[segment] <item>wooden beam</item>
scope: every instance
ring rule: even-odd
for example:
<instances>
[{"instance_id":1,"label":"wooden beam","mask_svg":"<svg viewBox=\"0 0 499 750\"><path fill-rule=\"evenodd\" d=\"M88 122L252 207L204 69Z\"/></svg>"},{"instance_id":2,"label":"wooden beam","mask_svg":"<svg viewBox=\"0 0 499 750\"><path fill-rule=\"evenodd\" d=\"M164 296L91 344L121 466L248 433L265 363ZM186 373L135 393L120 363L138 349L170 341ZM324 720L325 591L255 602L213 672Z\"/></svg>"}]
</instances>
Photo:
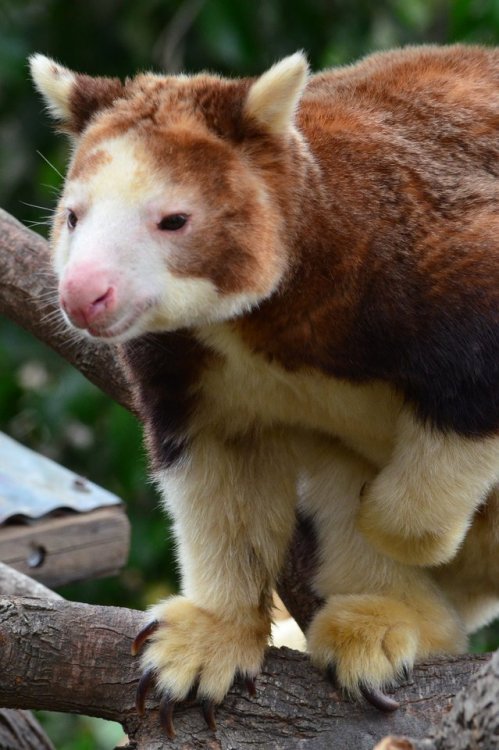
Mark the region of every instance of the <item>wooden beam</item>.
<instances>
[{"instance_id":1,"label":"wooden beam","mask_svg":"<svg viewBox=\"0 0 499 750\"><path fill-rule=\"evenodd\" d=\"M116 575L127 562L129 548L130 524L122 506L115 506L81 514L65 514L58 517L45 519L29 525L17 524L0 528L0 560L19 571L34 578L49 587L56 587L67 583L90 578Z\"/></svg>"}]
</instances>

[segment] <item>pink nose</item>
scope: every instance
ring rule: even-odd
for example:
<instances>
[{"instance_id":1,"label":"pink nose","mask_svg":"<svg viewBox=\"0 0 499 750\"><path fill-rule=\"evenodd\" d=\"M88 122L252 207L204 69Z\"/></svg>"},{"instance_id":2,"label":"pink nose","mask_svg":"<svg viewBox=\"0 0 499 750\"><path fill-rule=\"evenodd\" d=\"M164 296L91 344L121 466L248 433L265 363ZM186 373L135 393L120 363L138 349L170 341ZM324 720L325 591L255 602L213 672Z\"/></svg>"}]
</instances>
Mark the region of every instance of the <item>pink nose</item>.
<instances>
[{"instance_id":1,"label":"pink nose","mask_svg":"<svg viewBox=\"0 0 499 750\"><path fill-rule=\"evenodd\" d=\"M60 289L60 304L74 325L80 328L88 328L93 324L100 323L116 309L117 296L115 287L107 282L107 280L100 278L93 281L86 280L77 284L71 280L67 280Z\"/></svg>"}]
</instances>

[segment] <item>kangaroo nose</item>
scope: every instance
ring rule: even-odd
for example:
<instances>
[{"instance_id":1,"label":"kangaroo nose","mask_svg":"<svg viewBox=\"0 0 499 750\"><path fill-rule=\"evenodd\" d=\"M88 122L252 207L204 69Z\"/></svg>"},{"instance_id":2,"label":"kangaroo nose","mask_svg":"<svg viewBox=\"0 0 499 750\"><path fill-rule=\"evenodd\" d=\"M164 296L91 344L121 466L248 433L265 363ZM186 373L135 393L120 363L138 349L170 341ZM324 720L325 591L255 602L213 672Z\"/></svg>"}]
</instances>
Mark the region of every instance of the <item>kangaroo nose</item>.
<instances>
[{"instance_id":1,"label":"kangaroo nose","mask_svg":"<svg viewBox=\"0 0 499 750\"><path fill-rule=\"evenodd\" d=\"M60 292L60 304L73 324L80 328L87 328L91 325L101 321L116 309L116 291L115 287L106 283L77 286L69 280Z\"/></svg>"}]
</instances>

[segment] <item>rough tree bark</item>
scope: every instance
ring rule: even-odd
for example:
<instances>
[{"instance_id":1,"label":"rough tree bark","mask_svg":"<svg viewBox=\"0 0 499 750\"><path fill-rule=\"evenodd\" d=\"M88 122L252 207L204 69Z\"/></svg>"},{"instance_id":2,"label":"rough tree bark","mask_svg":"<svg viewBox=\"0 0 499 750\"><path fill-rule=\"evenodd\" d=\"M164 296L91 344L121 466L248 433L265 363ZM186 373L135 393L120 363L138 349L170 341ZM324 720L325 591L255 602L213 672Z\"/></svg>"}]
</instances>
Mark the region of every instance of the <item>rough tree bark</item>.
<instances>
[{"instance_id":1,"label":"rough tree bark","mask_svg":"<svg viewBox=\"0 0 499 750\"><path fill-rule=\"evenodd\" d=\"M36 720L29 711L16 709L2 708L0 712L0 750L54 750L54 747ZM0 593L6 595L39 597L45 599L62 599L59 595L30 578L0 562ZM4 646L0 638L0 648Z\"/></svg>"},{"instance_id":2,"label":"rough tree bark","mask_svg":"<svg viewBox=\"0 0 499 750\"><path fill-rule=\"evenodd\" d=\"M2 709L0 712L0 746L1 750L55 750L54 747L39 724L30 712L16 709Z\"/></svg>"},{"instance_id":3,"label":"rough tree bark","mask_svg":"<svg viewBox=\"0 0 499 750\"><path fill-rule=\"evenodd\" d=\"M449 708L449 698L467 682L485 657L465 657L418 666L411 681L395 691L402 707L390 716L381 714L371 707L349 703L332 688L312 666L305 655L285 649L270 649L254 697L249 697L242 687L235 686L217 713L217 734L207 728L198 705L181 707L175 714L176 740L166 740L159 723L157 701L152 694L147 715L141 720L134 711L134 694L139 672L137 659L130 656L130 646L137 631L144 623L144 613L112 607L99 607L50 599L0 597L0 668L2 675L0 687L0 704L10 707L33 708L88 714L120 722L129 736L129 749L154 750L165 747L175 750L203 747L224 750L231 748L262 748L367 750L386 733L424 736L431 722Z\"/></svg>"},{"instance_id":4,"label":"rough tree bark","mask_svg":"<svg viewBox=\"0 0 499 750\"><path fill-rule=\"evenodd\" d=\"M207 729L196 706L179 708L176 718L178 739L167 743L159 728L156 702L152 701L144 719L139 720L132 705L138 674L137 660L130 656L130 643L145 619L142 613L110 607L95 607L46 598L41 599L6 597L0 600L0 667L3 676L0 692L0 705L21 708L46 708L87 714L121 721L130 737L129 749L154 750L161 748L313 748L369 749L385 735L391 734L392 747L411 747L410 741L399 736L422 738L428 733L430 724L450 709L452 697L465 685L485 657L468 656L418 665L411 680L393 693L402 708L387 717L369 706L352 704L342 698L312 667L305 656L287 650L270 649L255 698L250 698L236 686L218 712L216 736ZM119 365L116 349L76 341L64 335L56 318L55 285L50 269L46 242L0 210L0 312L27 329L58 352L88 378L126 408L133 410L130 392ZM296 620L304 627L319 603L307 585L314 564L314 536L305 523L299 523L278 591Z\"/></svg>"},{"instance_id":5,"label":"rough tree bark","mask_svg":"<svg viewBox=\"0 0 499 750\"><path fill-rule=\"evenodd\" d=\"M499 747L499 651L493 655L491 660L485 663L470 684L460 691L454 701L451 710L445 713L438 725L430 730L429 737L421 740L407 737L395 736L387 737L376 746L375 750L495 750Z\"/></svg>"}]
</instances>

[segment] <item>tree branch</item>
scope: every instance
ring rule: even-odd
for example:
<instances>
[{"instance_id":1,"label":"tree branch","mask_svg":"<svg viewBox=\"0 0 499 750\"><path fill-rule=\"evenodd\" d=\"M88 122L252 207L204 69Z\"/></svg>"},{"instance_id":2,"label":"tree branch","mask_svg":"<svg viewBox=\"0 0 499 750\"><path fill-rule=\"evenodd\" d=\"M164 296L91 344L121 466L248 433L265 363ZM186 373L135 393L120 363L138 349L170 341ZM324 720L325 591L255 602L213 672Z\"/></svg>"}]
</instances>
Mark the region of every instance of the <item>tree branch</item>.
<instances>
[{"instance_id":1,"label":"tree branch","mask_svg":"<svg viewBox=\"0 0 499 750\"><path fill-rule=\"evenodd\" d=\"M0 672L0 704L10 707L34 708L86 714L121 722L130 738L143 750L161 747L166 741L159 724L157 702L153 698L146 716L142 721L134 710L134 695L139 673L139 661L130 655L131 642L146 619L144 613L113 607L104 607L54 600L2 597L0 601ZM179 708L174 719L178 738L167 745L171 750L203 746L215 748L323 748L340 747L344 750L371 746L388 732L423 737L431 722L447 709L452 695L465 684L485 657L470 656L418 665L413 680L396 691L395 696L402 704L395 715L385 716L370 707L348 702L334 690L312 666L306 656L286 649L270 649L257 688L257 695L251 699L241 688L234 688L218 711L216 735L208 730L197 706Z\"/></svg>"},{"instance_id":2,"label":"tree branch","mask_svg":"<svg viewBox=\"0 0 499 750\"><path fill-rule=\"evenodd\" d=\"M1 708L0 713L0 749L5 750L54 750L52 744L36 720L29 711L15 709ZM32 579L0 562L0 593L18 596L38 596L42 598L62 599L59 595Z\"/></svg>"},{"instance_id":3,"label":"tree branch","mask_svg":"<svg viewBox=\"0 0 499 750\"><path fill-rule=\"evenodd\" d=\"M9 709L0 709L0 748L3 750L55 750L52 744L37 721L32 714L28 711Z\"/></svg>"},{"instance_id":4,"label":"tree branch","mask_svg":"<svg viewBox=\"0 0 499 750\"><path fill-rule=\"evenodd\" d=\"M84 339L75 339L64 326L57 303L57 283L51 269L48 247L44 239L26 228L0 208L0 313L25 329L54 350L109 396L133 412L131 393L119 362L116 347L96 344Z\"/></svg>"},{"instance_id":5,"label":"tree branch","mask_svg":"<svg viewBox=\"0 0 499 750\"><path fill-rule=\"evenodd\" d=\"M64 600L61 596L41 583L9 566L0 562L0 594L11 596L35 598L43 599Z\"/></svg>"}]
</instances>

